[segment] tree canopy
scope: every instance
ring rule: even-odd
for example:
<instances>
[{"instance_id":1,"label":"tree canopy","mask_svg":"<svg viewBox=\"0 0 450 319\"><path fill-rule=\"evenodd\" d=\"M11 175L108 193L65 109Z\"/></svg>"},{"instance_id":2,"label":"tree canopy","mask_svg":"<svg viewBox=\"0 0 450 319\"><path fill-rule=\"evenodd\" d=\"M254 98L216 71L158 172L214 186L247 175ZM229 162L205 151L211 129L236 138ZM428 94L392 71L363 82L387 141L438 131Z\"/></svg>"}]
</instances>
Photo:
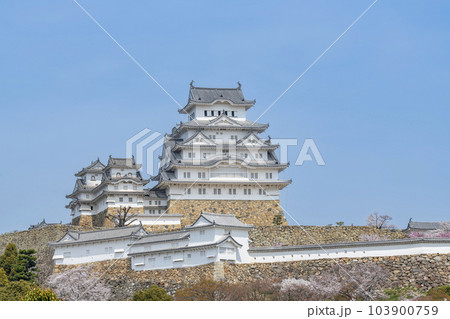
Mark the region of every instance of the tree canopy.
<instances>
[{"instance_id":1,"label":"tree canopy","mask_svg":"<svg viewBox=\"0 0 450 319\"><path fill-rule=\"evenodd\" d=\"M145 290L137 291L133 296L132 300L135 301L172 301L173 299L163 288L156 285L152 285L151 287Z\"/></svg>"},{"instance_id":2,"label":"tree canopy","mask_svg":"<svg viewBox=\"0 0 450 319\"><path fill-rule=\"evenodd\" d=\"M35 272L37 271L36 264L36 251L33 249L26 249L18 251L16 245L13 243L9 243L6 247L4 253L0 257L0 268L4 269L6 275L9 281L19 281L21 280L33 282L37 276Z\"/></svg>"},{"instance_id":3,"label":"tree canopy","mask_svg":"<svg viewBox=\"0 0 450 319\"><path fill-rule=\"evenodd\" d=\"M4 252L0 257L0 267L3 268L6 273L7 276L9 277L13 268L13 266L15 263L18 255L18 251L16 245L13 243L9 243L6 247Z\"/></svg>"}]
</instances>

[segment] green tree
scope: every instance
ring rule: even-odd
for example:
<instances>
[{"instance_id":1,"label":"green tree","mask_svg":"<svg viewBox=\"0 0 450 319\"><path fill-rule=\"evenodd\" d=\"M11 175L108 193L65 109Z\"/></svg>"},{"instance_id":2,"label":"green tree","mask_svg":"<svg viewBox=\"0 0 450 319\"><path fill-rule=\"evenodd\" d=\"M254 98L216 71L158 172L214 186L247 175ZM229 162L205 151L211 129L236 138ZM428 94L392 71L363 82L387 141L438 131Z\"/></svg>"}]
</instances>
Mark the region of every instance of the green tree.
<instances>
[{"instance_id":1,"label":"green tree","mask_svg":"<svg viewBox=\"0 0 450 319\"><path fill-rule=\"evenodd\" d=\"M430 301L439 301L450 300L450 285L446 285L444 286L438 287L430 289L427 293L425 297L420 298L417 300Z\"/></svg>"},{"instance_id":2,"label":"green tree","mask_svg":"<svg viewBox=\"0 0 450 319\"><path fill-rule=\"evenodd\" d=\"M339 226L343 226L344 224L344 222L343 221L340 221L336 222L336 225Z\"/></svg>"},{"instance_id":3,"label":"green tree","mask_svg":"<svg viewBox=\"0 0 450 319\"><path fill-rule=\"evenodd\" d=\"M283 221L282 215L280 214L276 214L273 218L273 224L276 225L282 225Z\"/></svg>"},{"instance_id":4,"label":"green tree","mask_svg":"<svg viewBox=\"0 0 450 319\"><path fill-rule=\"evenodd\" d=\"M53 290L48 288L34 287L33 287L26 293L22 300L27 301L57 301L61 300Z\"/></svg>"},{"instance_id":5,"label":"green tree","mask_svg":"<svg viewBox=\"0 0 450 319\"><path fill-rule=\"evenodd\" d=\"M135 301L172 301L173 299L163 288L156 285L152 285L151 287L145 290L138 291L133 295L132 300Z\"/></svg>"},{"instance_id":6,"label":"green tree","mask_svg":"<svg viewBox=\"0 0 450 319\"><path fill-rule=\"evenodd\" d=\"M4 269L2 268L0 268L0 287L2 287L6 286L9 282L8 278Z\"/></svg>"},{"instance_id":7,"label":"green tree","mask_svg":"<svg viewBox=\"0 0 450 319\"><path fill-rule=\"evenodd\" d=\"M35 285L29 282L21 280L22 281L18 281L10 282L4 287L0 287L0 300L3 301L21 301L28 291L32 289Z\"/></svg>"},{"instance_id":8,"label":"green tree","mask_svg":"<svg viewBox=\"0 0 450 319\"><path fill-rule=\"evenodd\" d=\"M13 243L9 243L6 247L4 252L0 257L0 267L3 268L6 273L7 276L9 277L11 273L14 264L15 264L18 254L17 248L15 244Z\"/></svg>"},{"instance_id":9,"label":"green tree","mask_svg":"<svg viewBox=\"0 0 450 319\"><path fill-rule=\"evenodd\" d=\"M29 249L25 250L20 250L15 262L12 267L12 269L9 278L10 281L16 281L23 280L32 282L38 276L34 273L37 271L36 264L36 255L35 257L36 251L33 249Z\"/></svg>"}]
</instances>

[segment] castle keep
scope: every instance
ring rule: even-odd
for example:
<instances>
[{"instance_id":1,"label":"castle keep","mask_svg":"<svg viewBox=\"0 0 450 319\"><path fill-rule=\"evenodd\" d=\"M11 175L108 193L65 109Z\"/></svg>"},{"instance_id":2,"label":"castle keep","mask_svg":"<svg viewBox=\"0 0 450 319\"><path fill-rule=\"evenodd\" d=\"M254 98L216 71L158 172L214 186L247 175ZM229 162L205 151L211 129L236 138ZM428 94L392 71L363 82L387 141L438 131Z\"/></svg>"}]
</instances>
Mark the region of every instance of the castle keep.
<instances>
[{"instance_id":1,"label":"castle keep","mask_svg":"<svg viewBox=\"0 0 450 319\"><path fill-rule=\"evenodd\" d=\"M243 222L257 226L272 225L275 216L281 215L282 223L286 223L279 201L280 191L292 182L281 179L279 175L289 164L280 163L275 152L279 145L272 144L270 140L259 137L269 126L247 120L247 111L255 105L255 100L245 100L240 84L235 88L210 88L196 87L191 83L187 105L178 112L187 116L187 121L178 123L165 138L158 173L150 179L157 183L153 188L143 189L149 181L142 178L134 158L128 159L110 158L106 166L98 160L76 174L77 180L74 192L66 197L73 199L67 207L72 210L73 224L113 227L107 216L116 214L120 206L132 207L136 220L144 225L156 225L168 228L180 227L193 223L203 211L221 214L233 214Z\"/></svg>"}]
</instances>

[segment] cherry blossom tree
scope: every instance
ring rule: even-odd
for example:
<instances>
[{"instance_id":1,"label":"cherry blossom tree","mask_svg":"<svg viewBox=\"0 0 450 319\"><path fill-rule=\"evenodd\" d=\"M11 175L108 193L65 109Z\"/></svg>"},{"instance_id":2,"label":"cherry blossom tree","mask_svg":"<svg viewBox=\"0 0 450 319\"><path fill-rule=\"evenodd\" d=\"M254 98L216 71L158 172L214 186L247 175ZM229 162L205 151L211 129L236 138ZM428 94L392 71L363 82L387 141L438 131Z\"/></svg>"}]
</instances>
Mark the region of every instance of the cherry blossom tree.
<instances>
[{"instance_id":1,"label":"cherry blossom tree","mask_svg":"<svg viewBox=\"0 0 450 319\"><path fill-rule=\"evenodd\" d=\"M394 229L397 227L394 225L389 223L392 219L392 217L388 215L381 215L376 212L374 213L369 215L367 219L367 226L374 226L378 229Z\"/></svg>"},{"instance_id":2,"label":"cherry blossom tree","mask_svg":"<svg viewBox=\"0 0 450 319\"><path fill-rule=\"evenodd\" d=\"M278 295L280 300L290 301L294 300L299 301L324 300L325 294L321 290L317 290L309 281L302 279L289 278L281 281L281 283L275 286L279 288Z\"/></svg>"},{"instance_id":3,"label":"cherry blossom tree","mask_svg":"<svg viewBox=\"0 0 450 319\"><path fill-rule=\"evenodd\" d=\"M335 265L328 270L319 275L313 276L309 278L311 284L319 293L324 295L328 299L335 299L341 296L348 300L357 299L368 300L375 299L377 294L377 289L386 285L389 281L389 271L374 263L356 263L358 264Z\"/></svg>"},{"instance_id":4,"label":"cherry blossom tree","mask_svg":"<svg viewBox=\"0 0 450 319\"><path fill-rule=\"evenodd\" d=\"M82 300L87 301L101 301L108 300L111 295L111 289L100 280L98 274L94 273L90 273L91 268L85 267L79 267L70 269L61 273L55 274L51 276L47 279L47 285L53 289L59 297L65 300L72 301Z\"/></svg>"},{"instance_id":5,"label":"cherry blossom tree","mask_svg":"<svg viewBox=\"0 0 450 319\"><path fill-rule=\"evenodd\" d=\"M360 241L384 241L389 239L388 236L383 236L376 234L362 234L360 237Z\"/></svg>"}]
</instances>

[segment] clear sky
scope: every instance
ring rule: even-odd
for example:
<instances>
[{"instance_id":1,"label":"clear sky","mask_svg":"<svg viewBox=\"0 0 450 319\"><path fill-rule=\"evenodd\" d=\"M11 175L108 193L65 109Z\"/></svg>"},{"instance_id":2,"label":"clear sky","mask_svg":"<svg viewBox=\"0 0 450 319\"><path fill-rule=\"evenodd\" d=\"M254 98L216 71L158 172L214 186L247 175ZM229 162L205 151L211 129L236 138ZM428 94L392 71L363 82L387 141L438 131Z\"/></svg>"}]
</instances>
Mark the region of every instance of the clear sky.
<instances>
[{"instance_id":1,"label":"clear sky","mask_svg":"<svg viewBox=\"0 0 450 319\"><path fill-rule=\"evenodd\" d=\"M398 227L405 227L409 218L424 221L449 220L450 191L450 109L450 25L448 1L380 0L260 121L271 125L262 137L314 139L326 162L324 167L309 162L302 166L290 166L283 174L283 178L292 178L294 182L281 193L283 207L303 225L322 225L343 221L347 224L363 224L372 211L391 215ZM1 113L0 232L25 229L45 217L48 222L70 221L65 195L72 191L75 180L74 173L98 157L105 162L110 154L117 157L125 157L125 141L144 128L166 133L184 117L177 112L178 106L158 87L71 1L2 1L0 13L0 107ZM250 1L116 1L78 0L181 104L186 102L191 79L199 86L234 87L240 80L246 98L258 100L249 113L249 119L256 119L271 102L282 92L371 4L371 0ZM289 160L294 163L300 146L290 153Z\"/></svg>"}]
</instances>

